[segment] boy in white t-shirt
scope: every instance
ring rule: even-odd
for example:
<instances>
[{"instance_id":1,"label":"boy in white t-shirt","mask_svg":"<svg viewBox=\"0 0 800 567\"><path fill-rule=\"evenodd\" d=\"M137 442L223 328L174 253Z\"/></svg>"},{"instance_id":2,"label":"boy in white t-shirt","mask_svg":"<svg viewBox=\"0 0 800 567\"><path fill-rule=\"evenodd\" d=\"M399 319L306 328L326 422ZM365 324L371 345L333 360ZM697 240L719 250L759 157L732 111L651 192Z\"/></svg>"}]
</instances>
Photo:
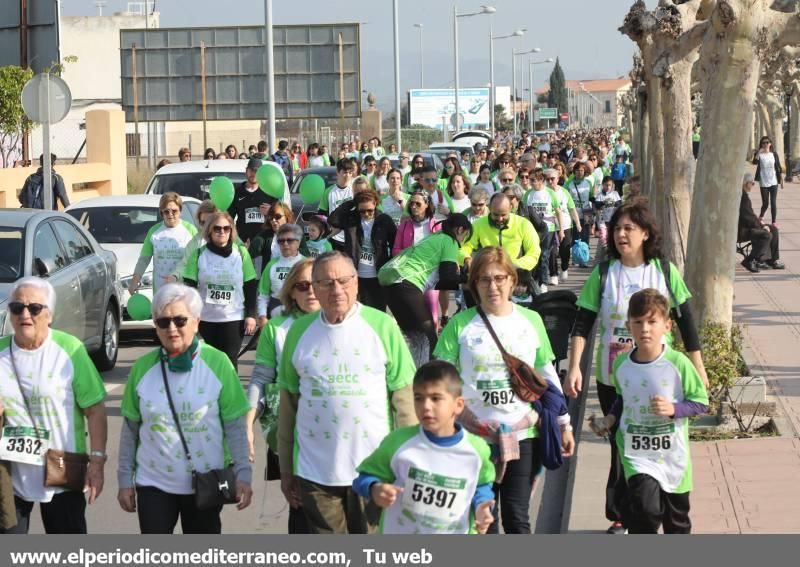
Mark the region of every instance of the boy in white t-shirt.
<instances>
[{"instance_id":1,"label":"boy in white t-shirt","mask_svg":"<svg viewBox=\"0 0 800 567\"><path fill-rule=\"evenodd\" d=\"M605 436L619 422L615 436L628 488L628 510L622 514L628 533L656 534L662 525L664 533L686 534L691 532L689 495L692 488L692 470L688 431L688 418L705 413L708 407L708 396L702 380L688 357L663 343L664 335L671 330L672 322L669 315L669 300L654 289L648 288L635 293L630 299L627 326L637 346L633 350L617 356L613 363L611 380L619 396L608 415L601 419L589 418L591 427L598 435Z\"/></svg>"},{"instance_id":2,"label":"boy in white t-shirt","mask_svg":"<svg viewBox=\"0 0 800 567\"><path fill-rule=\"evenodd\" d=\"M380 522L380 533L408 534L485 533L493 522L492 508L495 502L492 484L495 478L495 470L490 458L490 448L482 439L466 431L456 420L463 410L462 381L456 367L449 362L436 360L421 366L415 374L413 385L415 410L420 424L396 430L385 437L378 448L356 468L360 475L353 481L353 489L363 497L368 498L383 509Z\"/></svg>"}]
</instances>

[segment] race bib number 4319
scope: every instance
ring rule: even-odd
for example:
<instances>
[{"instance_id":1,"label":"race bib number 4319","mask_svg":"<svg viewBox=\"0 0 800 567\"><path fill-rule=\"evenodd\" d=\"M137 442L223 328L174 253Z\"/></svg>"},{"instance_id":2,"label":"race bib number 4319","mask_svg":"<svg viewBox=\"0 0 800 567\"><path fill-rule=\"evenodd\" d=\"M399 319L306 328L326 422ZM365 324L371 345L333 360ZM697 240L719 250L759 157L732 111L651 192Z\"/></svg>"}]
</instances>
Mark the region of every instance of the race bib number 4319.
<instances>
[{"instance_id":1,"label":"race bib number 4319","mask_svg":"<svg viewBox=\"0 0 800 567\"><path fill-rule=\"evenodd\" d=\"M49 448L49 431L30 427L9 427L4 427L0 439L0 460L3 460L34 465L44 465L46 452Z\"/></svg>"}]
</instances>

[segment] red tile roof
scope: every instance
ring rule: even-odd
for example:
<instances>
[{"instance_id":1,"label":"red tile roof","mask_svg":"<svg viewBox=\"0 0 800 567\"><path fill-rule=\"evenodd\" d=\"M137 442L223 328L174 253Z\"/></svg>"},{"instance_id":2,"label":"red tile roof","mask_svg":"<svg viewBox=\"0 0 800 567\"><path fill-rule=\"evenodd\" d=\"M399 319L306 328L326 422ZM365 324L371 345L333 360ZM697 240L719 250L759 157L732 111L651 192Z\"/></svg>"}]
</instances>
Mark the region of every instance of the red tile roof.
<instances>
[{"instance_id":1,"label":"red tile roof","mask_svg":"<svg viewBox=\"0 0 800 567\"><path fill-rule=\"evenodd\" d=\"M570 80L566 81L567 88L571 90L580 90L580 83L582 83L586 91L591 92L603 92L616 91L631 85L630 79L603 79L601 80L588 80L580 81ZM537 94L544 94L549 92L549 85L546 86L536 91Z\"/></svg>"}]
</instances>

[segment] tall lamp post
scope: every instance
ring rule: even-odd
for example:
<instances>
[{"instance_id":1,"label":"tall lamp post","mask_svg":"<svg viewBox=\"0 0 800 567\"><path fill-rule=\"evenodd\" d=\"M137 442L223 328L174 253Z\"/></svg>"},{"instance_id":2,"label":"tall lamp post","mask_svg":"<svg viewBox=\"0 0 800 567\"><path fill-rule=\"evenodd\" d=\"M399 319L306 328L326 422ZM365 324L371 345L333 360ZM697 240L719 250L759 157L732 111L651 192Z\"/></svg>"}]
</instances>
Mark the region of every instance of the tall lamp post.
<instances>
[{"instance_id":1,"label":"tall lamp post","mask_svg":"<svg viewBox=\"0 0 800 567\"><path fill-rule=\"evenodd\" d=\"M402 151L401 126L401 110L400 93L399 32L398 0L393 0L393 35L394 57L394 76L395 98L395 117L396 141L398 152Z\"/></svg>"},{"instance_id":2,"label":"tall lamp post","mask_svg":"<svg viewBox=\"0 0 800 567\"><path fill-rule=\"evenodd\" d=\"M419 29L419 62L420 84L420 89L424 89L424 60L423 39L423 35L424 25L421 23L415 23L414 26Z\"/></svg>"},{"instance_id":3,"label":"tall lamp post","mask_svg":"<svg viewBox=\"0 0 800 567\"><path fill-rule=\"evenodd\" d=\"M485 14L492 14L496 12L496 8L488 5L482 5L480 11L460 14L458 13L456 4L453 7L453 30L454 52L454 78L455 100L455 113L456 121L454 127L457 131L460 126L459 86L459 53L458 30L458 19L468 17Z\"/></svg>"},{"instance_id":4,"label":"tall lamp post","mask_svg":"<svg viewBox=\"0 0 800 567\"><path fill-rule=\"evenodd\" d=\"M494 74L494 41L500 39L505 39L524 36L526 29L516 29L513 33L507 35L495 36L493 32L493 28L490 24L489 44L490 72L490 132L493 140L495 136L495 121L496 89Z\"/></svg>"},{"instance_id":5,"label":"tall lamp post","mask_svg":"<svg viewBox=\"0 0 800 567\"><path fill-rule=\"evenodd\" d=\"M516 70L517 66L516 57L519 55L542 52L540 48L532 48L532 49L520 51L512 48L512 111L514 115L513 121L514 133L514 138L516 139L518 135L518 120L516 88Z\"/></svg>"},{"instance_id":6,"label":"tall lamp post","mask_svg":"<svg viewBox=\"0 0 800 567\"><path fill-rule=\"evenodd\" d=\"M536 98L534 87L534 76L535 65L548 64L554 62L554 58L549 58L542 61L529 61L529 114L529 129L532 133L535 129L535 125L534 110Z\"/></svg>"}]
</instances>

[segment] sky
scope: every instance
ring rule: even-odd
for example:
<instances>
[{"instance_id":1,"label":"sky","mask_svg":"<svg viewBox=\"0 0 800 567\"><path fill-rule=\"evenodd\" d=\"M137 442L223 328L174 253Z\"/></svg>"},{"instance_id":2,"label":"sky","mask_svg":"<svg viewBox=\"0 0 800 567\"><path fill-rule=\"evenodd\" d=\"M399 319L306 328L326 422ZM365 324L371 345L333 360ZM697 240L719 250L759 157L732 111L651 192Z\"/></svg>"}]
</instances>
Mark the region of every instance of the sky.
<instances>
[{"instance_id":1,"label":"sky","mask_svg":"<svg viewBox=\"0 0 800 567\"><path fill-rule=\"evenodd\" d=\"M570 0L563 2L548 0L459 0L459 13L479 11L481 1L496 7L495 15L459 18L460 84L461 88L483 86L489 84L489 27L493 26L495 36L508 35L520 28L528 29L522 37L494 40L495 82L499 86L512 84L511 49L526 50L539 47L542 51L534 56L535 61L558 57L567 80L615 78L628 74L635 45L617 31L633 0ZM394 104L392 0L279 0L273 2L273 22L278 25L348 22L361 22L362 89L375 94L378 107L387 110ZM405 100L405 90L419 87L419 30L414 24L423 23L424 88L453 88L452 2L436 0L399 0L400 68L401 96ZM155 8L161 16L161 27L187 27L257 25L264 22L264 2L256 0L156 0ZM97 15L96 0L61 0L62 16ZM104 15L126 10L128 0L105 0ZM550 75L551 65L536 65L535 88L542 86ZM530 56L521 54L518 58L518 93L521 87L520 71Z\"/></svg>"}]
</instances>

